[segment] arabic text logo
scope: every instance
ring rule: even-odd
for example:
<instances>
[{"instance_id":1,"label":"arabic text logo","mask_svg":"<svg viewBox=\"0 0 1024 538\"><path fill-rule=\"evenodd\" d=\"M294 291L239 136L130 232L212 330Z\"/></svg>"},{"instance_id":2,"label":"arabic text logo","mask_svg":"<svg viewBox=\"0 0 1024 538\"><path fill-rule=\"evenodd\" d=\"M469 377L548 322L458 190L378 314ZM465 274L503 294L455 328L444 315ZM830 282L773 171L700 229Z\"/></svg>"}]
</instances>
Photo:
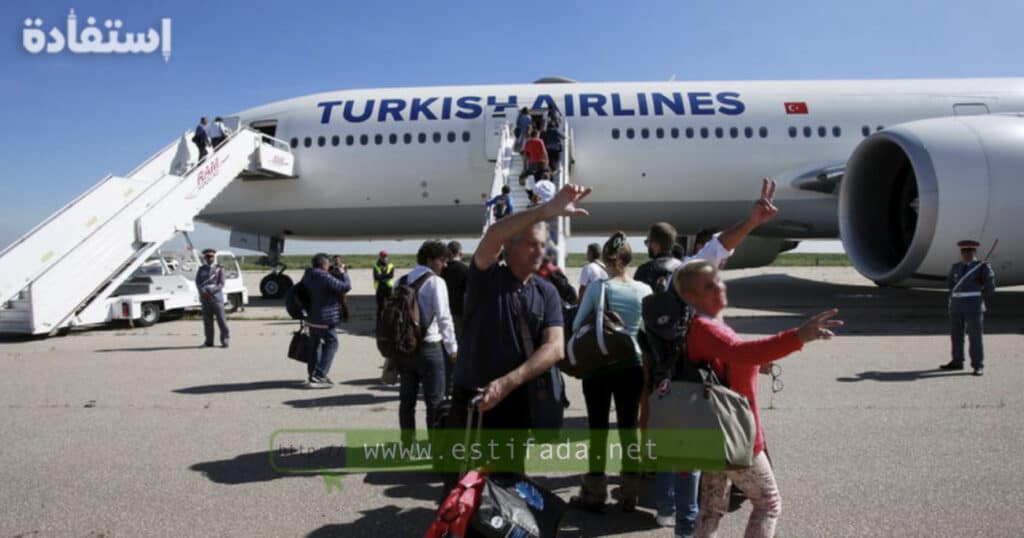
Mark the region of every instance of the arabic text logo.
<instances>
[{"instance_id":1,"label":"arabic text logo","mask_svg":"<svg viewBox=\"0 0 1024 538\"><path fill-rule=\"evenodd\" d=\"M171 18L162 18L160 32L152 28L145 32L126 32L123 38L119 36L123 23L120 19L106 20L101 24L107 31L107 38L104 42L103 30L97 26L97 20L91 16L86 19L86 27L78 32L78 18L72 8L66 20L66 26L63 30L55 26L47 33L42 29L43 20L39 18L25 18L22 42L25 50L32 54L38 54L44 51L49 54L58 54L66 49L75 54L150 54L159 48L166 63L171 56Z\"/></svg>"}]
</instances>

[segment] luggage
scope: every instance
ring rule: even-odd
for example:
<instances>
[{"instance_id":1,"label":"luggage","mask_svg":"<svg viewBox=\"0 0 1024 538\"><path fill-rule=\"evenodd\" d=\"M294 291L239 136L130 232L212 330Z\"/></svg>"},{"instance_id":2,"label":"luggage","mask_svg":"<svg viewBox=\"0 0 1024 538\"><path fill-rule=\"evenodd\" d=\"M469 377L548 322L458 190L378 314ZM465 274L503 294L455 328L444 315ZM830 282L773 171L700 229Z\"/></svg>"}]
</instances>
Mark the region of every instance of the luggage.
<instances>
[{"instance_id":1,"label":"luggage","mask_svg":"<svg viewBox=\"0 0 1024 538\"><path fill-rule=\"evenodd\" d=\"M606 282L600 282L601 290L597 308L572 335L566 345L566 356L557 365L565 373L574 377L583 378L594 372L624 359L628 359L636 356L636 341L625 328L621 317L616 313L606 308Z\"/></svg>"},{"instance_id":2,"label":"luggage","mask_svg":"<svg viewBox=\"0 0 1024 538\"><path fill-rule=\"evenodd\" d=\"M433 522L425 534L425 538L480 538L552 538L557 537L561 521L567 509L566 502L520 473L497 473L492 475L484 469L466 471L441 505ZM477 411L478 397L469 402L464 446L469 446L472 437L473 442L480 443L482 430L482 412Z\"/></svg>"}]
</instances>

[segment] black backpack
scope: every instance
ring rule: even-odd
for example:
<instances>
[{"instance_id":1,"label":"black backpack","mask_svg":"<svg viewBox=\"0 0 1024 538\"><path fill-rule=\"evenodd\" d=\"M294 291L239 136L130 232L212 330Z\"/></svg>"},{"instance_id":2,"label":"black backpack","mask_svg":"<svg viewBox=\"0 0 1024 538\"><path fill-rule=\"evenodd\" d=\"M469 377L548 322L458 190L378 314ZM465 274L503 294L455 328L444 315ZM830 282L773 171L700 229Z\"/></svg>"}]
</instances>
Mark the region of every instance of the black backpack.
<instances>
[{"instance_id":1,"label":"black backpack","mask_svg":"<svg viewBox=\"0 0 1024 538\"><path fill-rule=\"evenodd\" d=\"M285 298L285 307L291 319L304 320L308 317L311 306L311 298L308 289L302 281L292 286L287 290Z\"/></svg>"},{"instance_id":2,"label":"black backpack","mask_svg":"<svg viewBox=\"0 0 1024 538\"><path fill-rule=\"evenodd\" d=\"M401 278L390 296L384 304L377 322L376 341L378 349L382 356L397 362L400 368L408 367L411 359L418 349L432 320L425 324L421 324L418 302L418 293L423 284L435 274L428 271L410 285L408 281L408 275Z\"/></svg>"}]
</instances>

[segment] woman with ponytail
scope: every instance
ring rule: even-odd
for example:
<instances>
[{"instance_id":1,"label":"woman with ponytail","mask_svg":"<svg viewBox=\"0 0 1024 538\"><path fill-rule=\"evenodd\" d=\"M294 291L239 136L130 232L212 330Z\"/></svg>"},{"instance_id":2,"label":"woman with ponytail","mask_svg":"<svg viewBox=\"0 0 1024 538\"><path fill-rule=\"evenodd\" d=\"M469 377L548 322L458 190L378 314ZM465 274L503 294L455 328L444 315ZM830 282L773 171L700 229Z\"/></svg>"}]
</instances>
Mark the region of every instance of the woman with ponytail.
<instances>
[{"instance_id":1,"label":"woman with ponytail","mask_svg":"<svg viewBox=\"0 0 1024 538\"><path fill-rule=\"evenodd\" d=\"M574 331L579 329L589 315L597 310L603 289L606 309L618 314L634 340L634 350L630 355L610 360L608 366L585 377L582 381L590 431L589 472L583 476L580 494L570 500L574 505L593 511L605 512L607 496L607 477L605 472L610 406L614 397L621 446L628 447L637 443L637 430L640 400L644 383L641 352L636 337L642 323L642 300L653 292L649 285L632 279L627 270L632 260L632 252L624 233L616 232L603 245L601 256L609 278L588 285L573 324ZM622 510L628 512L635 511L640 486L639 461L624 459L620 492ZM624 449L622 453L625 458L629 451Z\"/></svg>"}]
</instances>

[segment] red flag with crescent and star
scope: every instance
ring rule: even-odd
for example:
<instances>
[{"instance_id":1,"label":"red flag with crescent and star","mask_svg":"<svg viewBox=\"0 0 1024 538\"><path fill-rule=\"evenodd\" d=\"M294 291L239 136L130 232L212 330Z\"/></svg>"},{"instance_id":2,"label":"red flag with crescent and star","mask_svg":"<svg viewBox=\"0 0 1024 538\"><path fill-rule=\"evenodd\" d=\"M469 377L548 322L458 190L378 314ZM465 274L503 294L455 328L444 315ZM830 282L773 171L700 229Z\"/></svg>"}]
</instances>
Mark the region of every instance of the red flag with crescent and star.
<instances>
[{"instance_id":1,"label":"red flag with crescent and star","mask_svg":"<svg viewBox=\"0 0 1024 538\"><path fill-rule=\"evenodd\" d=\"M786 102L784 103L787 114L808 114L808 107L806 102Z\"/></svg>"}]
</instances>

